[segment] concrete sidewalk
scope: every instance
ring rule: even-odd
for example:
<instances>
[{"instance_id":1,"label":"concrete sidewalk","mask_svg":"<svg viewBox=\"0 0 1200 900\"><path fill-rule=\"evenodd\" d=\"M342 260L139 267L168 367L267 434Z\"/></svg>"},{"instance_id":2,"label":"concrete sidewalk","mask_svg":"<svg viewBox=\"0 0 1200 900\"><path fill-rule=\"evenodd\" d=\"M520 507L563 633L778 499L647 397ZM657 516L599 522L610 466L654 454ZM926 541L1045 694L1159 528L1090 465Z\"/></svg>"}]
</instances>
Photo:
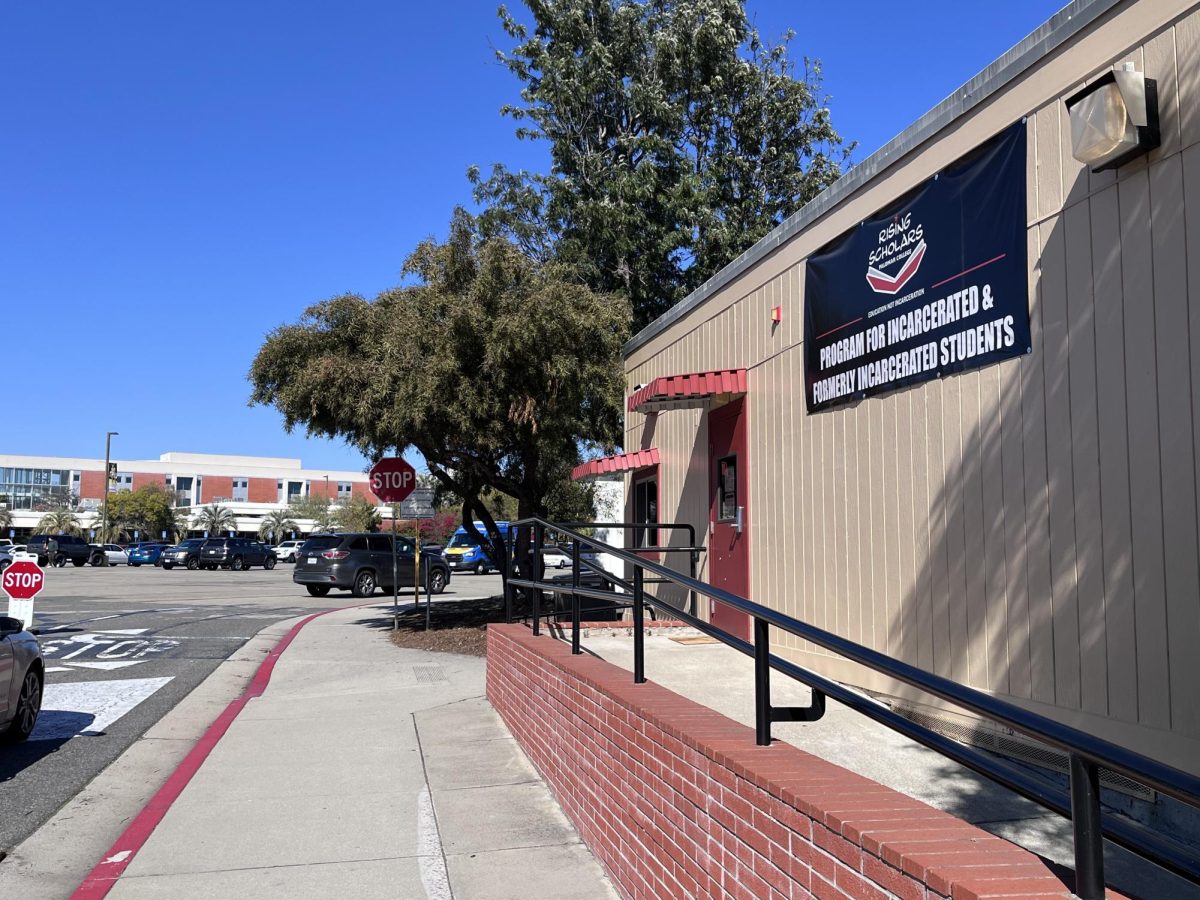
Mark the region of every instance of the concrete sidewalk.
<instances>
[{"instance_id":1,"label":"concrete sidewalk","mask_svg":"<svg viewBox=\"0 0 1200 900\"><path fill-rule=\"evenodd\" d=\"M484 698L484 659L395 648L379 625L390 609L341 610L310 621L281 656L264 693L247 704L113 886L111 898L379 897L400 898L610 898L615 896L602 871Z\"/></svg>"}]
</instances>

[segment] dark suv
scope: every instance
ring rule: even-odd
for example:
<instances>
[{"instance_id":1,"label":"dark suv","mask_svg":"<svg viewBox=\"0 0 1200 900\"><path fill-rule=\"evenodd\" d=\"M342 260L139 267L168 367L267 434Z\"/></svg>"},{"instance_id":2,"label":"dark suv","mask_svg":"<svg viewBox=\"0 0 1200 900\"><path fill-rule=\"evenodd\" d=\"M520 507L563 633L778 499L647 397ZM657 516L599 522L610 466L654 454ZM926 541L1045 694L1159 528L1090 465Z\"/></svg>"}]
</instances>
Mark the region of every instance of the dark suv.
<instances>
[{"instance_id":1,"label":"dark suv","mask_svg":"<svg viewBox=\"0 0 1200 900\"><path fill-rule=\"evenodd\" d=\"M61 567L69 561L77 567L83 567L90 559L94 549L81 537L70 535L34 535L26 542L28 554L37 554L38 564L44 566L49 564Z\"/></svg>"},{"instance_id":2,"label":"dark suv","mask_svg":"<svg viewBox=\"0 0 1200 900\"><path fill-rule=\"evenodd\" d=\"M203 538L188 538L175 545L164 550L160 559L163 568L168 570L178 565L186 566L189 570L197 569L200 564L200 550L207 540Z\"/></svg>"},{"instance_id":3,"label":"dark suv","mask_svg":"<svg viewBox=\"0 0 1200 900\"><path fill-rule=\"evenodd\" d=\"M260 565L267 569L273 569L277 561L273 550L260 543L240 538L213 538L205 541L200 549L199 564L206 569L227 568L237 571Z\"/></svg>"},{"instance_id":4,"label":"dark suv","mask_svg":"<svg viewBox=\"0 0 1200 900\"><path fill-rule=\"evenodd\" d=\"M304 585L311 596L326 596L332 588L351 590L356 597L370 597L378 587L392 590L393 556L392 536L388 534L349 534L315 535L304 542L297 552L293 582ZM450 568L439 553L421 549L421 575L425 591L429 594L441 594L450 581ZM414 585L414 545L410 539L399 536L396 560L397 581L401 588Z\"/></svg>"}]
</instances>

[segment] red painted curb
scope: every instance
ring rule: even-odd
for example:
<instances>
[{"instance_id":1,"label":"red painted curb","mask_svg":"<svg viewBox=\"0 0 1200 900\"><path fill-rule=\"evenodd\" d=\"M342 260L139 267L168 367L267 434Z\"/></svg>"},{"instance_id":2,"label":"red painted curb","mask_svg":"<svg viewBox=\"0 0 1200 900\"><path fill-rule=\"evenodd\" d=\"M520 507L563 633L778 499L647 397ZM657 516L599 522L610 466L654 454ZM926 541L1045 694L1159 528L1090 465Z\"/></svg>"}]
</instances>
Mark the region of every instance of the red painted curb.
<instances>
[{"instance_id":1,"label":"red painted curb","mask_svg":"<svg viewBox=\"0 0 1200 900\"><path fill-rule=\"evenodd\" d=\"M268 685L275 664L302 628L318 617L356 607L340 607L310 615L295 625L269 652L243 693L229 704L209 727L183 760L71 896L72 900L99 900L107 895L233 722L250 700L262 695Z\"/></svg>"}]
</instances>

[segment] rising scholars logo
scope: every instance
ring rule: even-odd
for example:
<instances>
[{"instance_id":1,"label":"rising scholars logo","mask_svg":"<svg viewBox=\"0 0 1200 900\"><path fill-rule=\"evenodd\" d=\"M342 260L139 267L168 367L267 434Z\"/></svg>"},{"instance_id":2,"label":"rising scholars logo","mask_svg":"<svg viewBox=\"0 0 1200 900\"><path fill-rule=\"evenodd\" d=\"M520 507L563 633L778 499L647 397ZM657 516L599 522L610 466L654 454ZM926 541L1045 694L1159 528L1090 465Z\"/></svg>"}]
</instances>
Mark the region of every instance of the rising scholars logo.
<instances>
[{"instance_id":1,"label":"rising scholars logo","mask_svg":"<svg viewBox=\"0 0 1200 900\"><path fill-rule=\"evenodd\" d=\"M869 254L866 278L871 289L877 293L895 295L909 282L919 269L927 248L923 235L923 226L919 223L913 225L911 212L897 216L879 232L877 247Z\"/></svg>"}]
</instances>

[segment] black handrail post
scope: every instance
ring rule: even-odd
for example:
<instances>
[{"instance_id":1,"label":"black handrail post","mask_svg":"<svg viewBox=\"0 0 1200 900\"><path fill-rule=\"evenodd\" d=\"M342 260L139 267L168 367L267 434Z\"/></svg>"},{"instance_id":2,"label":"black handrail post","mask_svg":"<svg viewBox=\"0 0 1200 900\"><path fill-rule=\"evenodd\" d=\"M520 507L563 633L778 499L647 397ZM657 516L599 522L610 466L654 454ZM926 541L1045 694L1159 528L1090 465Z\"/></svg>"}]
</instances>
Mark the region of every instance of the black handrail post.
<instances>
[{"instance_id":1,"label":"black handrail post","mask_svg":"<svg viewBox=\"0 0 1200 900\"><path fill-rule=\"evenodd\" d=\"M505 613L505 620L506 624L511 624L513 620L513 587L511 584L511 568L509 571L509 577L505 579L504 595Z\"/></svg>"},{"instance_id":2,"label":"black handrail post","mask_svg":"<svg viewBox=\"0 0 1200 900\"><path fill-rule=\"evenodd\" d=\"M1105 894L1103 867L1103 846L1098 769L1096 764L1075 754L1070 754L1070 789L1076 877L1075 894L1083 900L1102 900Z\"/></svg>"},{"instance_id":3,"label":"black handrail post","mask_svg":"<svg viewBox=\"0 0 1200 900\"><path fill-rule=\"evenodd\" d=\"M534 571L530 573L530 580L539 583L541 579L541 554L544 538L544 525L539 521L534 528L534 540L533 557L536 561ZM533 624L533 636L540 636L540 611L542 592L540 588L534 588L531 593Z\"/></svg>"},{"instance_id":4,"label":"black handrail post","mask_svg":"<svg viewBox=\"0 0 1200 900\"><path fill-rule=\"evenodd\" d=\"M754 617L755 685L756 725L756 742L758 746L769 746L771 742L771 707L770 684L769 643L768 621Z\"/></svg>"},{"instance_id":5,"label":"black handrail post","mask_svg":"<svg viewBox=\"0 0 1200 900\"><path fill-rule=\"evenodd\" d=\"M578 655L582 653L580 645L580 599L578 591L581 581L580 542L575 538L572 543L572 655Z\"/></svg>"},{"instance_id":6,"label":"black handrail post","mask_svg":"<svg viewBox=\"0 0 1200 900\"><path fill-rule=\"evenodd\" d=\"M644 657L644 572L640 566L635 565L633 576L633 628L634 650L634 678L635 684L646 683Z\"/></svg>"},{"instance_id":7,"label":"black handrail post","mask_svg":"<svg viewBox=\"0 0 1200 900\"><path fill-rule=\"evenodd\" d=\"M694 549L696 546L695 527L687 524L689 545L693 549L689 551L689 576L695 581L697 574L698 551ZM693 590L689 590L689 611L692 616L696 616L698 607L696 592Z\"/></svg>"}]
</instances>

